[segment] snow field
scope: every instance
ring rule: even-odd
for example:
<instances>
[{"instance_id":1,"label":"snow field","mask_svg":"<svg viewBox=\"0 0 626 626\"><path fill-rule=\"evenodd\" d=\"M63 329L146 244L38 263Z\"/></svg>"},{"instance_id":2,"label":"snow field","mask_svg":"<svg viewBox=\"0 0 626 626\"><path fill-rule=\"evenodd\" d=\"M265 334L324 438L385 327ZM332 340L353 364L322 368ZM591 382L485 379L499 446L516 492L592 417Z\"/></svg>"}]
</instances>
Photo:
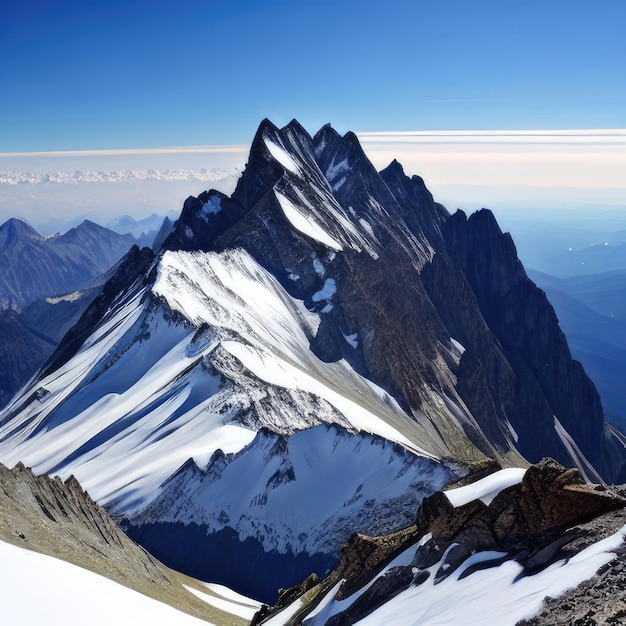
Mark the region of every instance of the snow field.
<instances>
[{"instance_id":1,"label":"snow field","mask_svg":"<svg viewBox=\"0 0 626 626\"><path fill-rule=\"evenodd\" d=\"M53 557L34 552L0 541L0 562L4 563L0 571L0 613L4 624L17 626L43 624L50 626L98 626L150 624L150 626L207 626L208 622L191 616L94 573Z\"/></svg>"},{"instance_id":2,"label":"snow field","mask_svg":"<svg viewBox=\"0 0 626 626\"><path fill-rule=\"evenodd\" d=\"M480 499L485 505L489 506L495 497L503 490L514 485L521 483L525 474L526 470L522 468L507 468L498 471L480 480L465 486L444 491L444 494L454 507L460 507L474 500Z\"/></svg>"},{"instance_id":3,"label":"snow field","mask_svg":"<svg viewBox=\"0 0 626 626\"><path fill-rule=\"evenodd\" d=\"M427 569L430 577L420 585L406 589L356 624L364 626L439 626L443 625L484 626L491 623L500 626L513 626L520 620L531 617L540 611L547 596L556 597L593 576L599 568L616 558L614 551L626 541L626 525L618 532L590 546L571 559L557 562L535 575L520 577L523 569L517 562L510 560L496 566L478 570L463 578L463 574L472 566L481 562L495 561L505 555L498 552L477 553L468 559L450 576L434 584L435 574L443 563L445 556L436 564ZM368 585L342 601L334 600L339 584L328 593L306 619L307 626L322 626L334 615L348 608L374 583L373 579ZM380 577L397 565L409 565L416 550L415 545L403 553L381 572ZM279 613L274 617L273 626L286 623L287 614Z\"/></svg>"}]
</instances>

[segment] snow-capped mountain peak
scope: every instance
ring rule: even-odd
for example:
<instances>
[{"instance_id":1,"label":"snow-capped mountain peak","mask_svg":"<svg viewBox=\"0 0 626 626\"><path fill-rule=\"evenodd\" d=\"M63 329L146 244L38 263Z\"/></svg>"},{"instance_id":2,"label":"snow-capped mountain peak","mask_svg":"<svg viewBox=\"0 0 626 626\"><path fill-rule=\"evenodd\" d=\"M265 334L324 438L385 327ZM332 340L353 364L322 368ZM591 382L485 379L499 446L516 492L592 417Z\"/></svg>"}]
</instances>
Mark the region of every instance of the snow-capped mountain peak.
<instances>
[{"instance_id":1,"label":"snow-capped mountain peak","mask_svg":"<svg viewBox=\"0 0 626 626\"><path fill-rule=\"evenodd\" d=\"M617 478L626 464L617 443L604 431L598 394L570 355L551 307L523 272L510 237L502 233L489 212L452 215L435 203L420 177L407 177L398 162L377 173L350 132L343 137L327 126L312 137L295 121L281 129L264 120L254 138L248 164L232 197L213 190L186 199L179 219L156 253L133 249L36 380L24 388L0 416L0 459L9 464L20 460L37 470L76 475L93 496L127 521L142 544L164 550L158 556L203 577L210 562L233 563L223 582L239 581L239 590L254 595L259 576L237 570L235 563L273 563L286 579L265 579L262 594L332 565L346 533L364 528L363 508L374 505L406 519L418 500L464 470L464 465L491 456L505 466L525 464L523 458L550 455ZM320 495L316 478L329 485L327 500Z\"/></svg>"}]
</instances>

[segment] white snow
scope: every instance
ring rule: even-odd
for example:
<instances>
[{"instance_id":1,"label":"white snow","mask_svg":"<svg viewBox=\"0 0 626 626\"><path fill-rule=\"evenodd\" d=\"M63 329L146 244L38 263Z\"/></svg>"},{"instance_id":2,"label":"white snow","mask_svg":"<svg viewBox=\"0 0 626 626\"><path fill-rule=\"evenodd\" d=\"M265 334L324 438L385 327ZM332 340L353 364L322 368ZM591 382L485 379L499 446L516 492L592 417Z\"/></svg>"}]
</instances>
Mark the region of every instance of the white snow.
<instances>
[{"instance_id":1,"label":"white snow","mask_svg":"<svg viewBox=\"0 0 626 626\"><path fill-rule=\"evenodd\" d=\"M358 333L352 333L354 334L347 335L343 334L343 336L346 342L351 345L354 349L358 349Z\"/></svg>"},{"instance_id":2,"label":"white snow","mask_svg":"<svg viewBox=\"0 0 626 626\"><path fill-rule=\"evenodd\" d=\"M310 349L310 338L316 334L321 318L307 310L302 301L290 297L278 282L242 249L220 253L166 252L157 263L157 278L150 291L139 285L113 306L75 356L57 371L27 387L9 405L13 418L0 427L0 460L10 467L20 460L38 472L52 472L66 478L72 473L98 502L130 515L156 497L160 485L191 457L203 468L217 448L234 454L253 440L258 423L246 429L240 421L254 406L262 425L296 430L327 422L379 435L426 456L438 455L441 443L424 431L424 449L416 447L396 426L409 419L398 405L388 401L345 362L324 363ZM327 278L319 297L329 298L337 285ZM276 387L266 408L256 403L267 395L266 382ZM415 433L420 425L410 424Z\"/></svg>"},{"instance_id":3,"label":"white snow","mask_svg":"<svg viewBox=\"0 0 626 626\"><path fill-rule=\"evenodd\" d=\"M459 342L455 339L451 337L450 336L450 340L453 347L461 354L463 354L466 350L466 348Z\"/></svg>"},{"instance_id":4,"label":"white snow","mask_svg":"<svg viewBox=\"0 0 626 626\"><path fill-rule=\"evenodd\" d=\"M323 226L316 221L304 208L298 207L285 195L278 191L274 191L276 197L285 216L294 228L303 234L313 239L334 250L342 250L343 246L326 231Z\"/></svg>"},{"instance_id":5,"label":"white snow","mask_svg":"<svg viewBox=\"0 0 626 626\"><path fill-rule=\"evenodd\" d=\"M71 292L72 293L56 297L49 297L45 298L46 302L53 305L57 304L61 302L73 302L81 298L84 292L78 291Z\"/></svg>"},{"instance_id":6,"label":"white snow","mask_svg":"<svg viewBox=\"0 0 626 626\"><path fill-rule=\"evenodd\" d=\"M546 596L556 597L593 576L598 569L617 557L613 551L623 544L626 531L625 526L615 534L592 545L567 561L560 561L534 575L517 578L522 572L522 566L511 559L498 566L476 571L459 581L460 576L472 563L497 557L499 553L477 554L470 558L449 577L435 585L433 575L440 565L430 567L431 577L420 586L409 588L357 623L363 626L414 626L430 624L462 624L466 626L483 626L488 623L500 626L513 626L520 620L531 617L539 612Z\"/></svg>"},{"instance_id":7,"label":"white snow","mask_svg":"<svg viewBox=\"0 0 626 626\"><path fill-rule=\"evenodd\" d=\"M343 175L350 170L350 166L346 158L337 163L336 164L333 158L332 164L327 168L325 175L328 181L332 183L338 177Z\"/></svg>"},{"instance_id":8,"label":"white snow","mask_svg":"<svg viewBox=\"0 0 626 626\"><path fill-rule=\"evenodd\" d=\"M187 590L205 602L223 611L250 621L254 615L261 607L262 603L256 601L241 595L221 585L205 583L207 590L203 592L185 584L184 586Z\"/></svg>"},{"instance_id":9,"label":"white snow","mask_svg":"<svg viewBox=\"0 0 626 626\"><path fill-rule=\"evenodd\" d=\"M356 624L364 626L427 626L444 625L483 626L487 625L514 626L518 621L538 614L547 596L556 597L593 576L600 567L616 558L614 550L624 543L626 536L626 525L615 534L590 546L572 558L560 561L532 576L519 577L523 569L515 560L509 560L499 565L475 571L464 578L460 577L473 565L497 560L506 555L500 552L479 552L470 557L446 579L434 584L435 574L442 565L444 558L426 570L431 576L421 585L406 589ZM307 618L308 626L322 626L334 615L348 608L374 583L375 579L344 600L334 600L340 584L333 588ZM410 564L418 546L407 549L381 572L378 578L396 566ZM279 613L274 624L284 624ZM430 536L424 536L418 545L422 545Z\"/></svg>"},{"instance_id":10,"label":"white snow","mask_svg":"<svg viewBox=\"0 0 626 626\"><path fill-rule=\"evenodd\" d=\"M523 479L526 469L520 468L507 468L498 471L480 480L465 486L444 491L444 493L450 502L455 507L460 507L474 500L480 499L487 507L501 491L507 488L520 483Z\"/></svg>"},{"instance_id":11,"label":"white snow","mask_svg":"<svg viewBox=\"0 0 626 626\"><path fill-rule=\"evenodd\" d=\"M307 616L307 626L322 626L331 618L335 615L348 608L373 585L376 579L383 576L390 570L399 566L407 566L411 564L413 558L417 548L420 547L432 538L432 534L428 533L421 538L417 544L406 549L390 562L380 573L377 577L373 579L367 584L343 600L335 600L336 592L340 589L343 580L336 584L326 595L320 602L316 608Z\"/></svg>"},{"instance_id":12,"label":"white snow","mask_svg":"<svg viewBox=\"0 0 626 626\"><path fill-rule=\"evenodd\" d=\"M554 427L556 432L571 458L574 465L579 469L584 480L588 483L603 483L602 478L587 459L576 443L573 438L557 418L554 416Z\"/></svg>"},{"instance_id":13,"label":"white snow","mask_svg":"<svg viewBox=\"0 0 626 626\"><path fill-rule=\"evenodd\" d=\"M220 467L219 482L204 477L191 469L174 477L163 489L163 495L146 510L142 521L149 522L156 518L173 523L196 524L206 527L208 532L220 531L226 524L236 530L240 538L257 537L266 550L276 550L281 553L328 552L339 549L353 531L378 534L399 523L410 523L421 500L449 482L451 473L433 461L414 456L391 443L365 435L320 425L297 433L282 441L268 434L259 434L255 441ZM392 509L383 506L388 499L397 499L399 505ZM365 505L370 514L366 519L358 517Z\"/></svg>"},{"instance_id":14,"label":"white snow","mask_svg":"<svg viewBox=\"0 0 626 626\"><path fill-rule=\"evenodd\" d=\"M337 163L336 164L333 158L331 165L327 168L325 176L334 191L338 190L345 182L347 178L346 174L350 169L350 165L346 158Z\"/></svg>"},{"instance_id":15,"label":"white snow","mask_svg":"<svg viewBox=\"0 0 626 626\"><path fill-rule=\"evenodd\" d=\"M311 372L299 368L268 353L264 353L247 345L233 341L226 341L221 344L227 350L259 378L269 383L282 387L300 389L318 396L324 399L336 408L347 418L351 425L360 430L381 436L385 438L405 445L408 449L417 450L426 456L430 456L425 450L421 450L392 426L354 400L339 393L330 386L323 383L314 377Z\"/></svg>"},{"instance_id":16,"label":"white snow","mask_svg":"<svg viewBox=\"0 0 626 626\"><path fill-rule=\"evenodd\" d=\"M265 144L272 156L287 170L294 174L299 175L300 171L296 163L286 150L281 146L273 142L267 135L264 139Z\"/></svg>"},{"instance_id":17,"label":"white snow","mask_svg":"<svg viewBox=\"0 0 626 626\"><path fill-rule=\"evenodd\" d=\"M313 267L316 273L321 276L325 273L325 269L323 264L319 258L313 252L312 261Z\"/></svg>"},{"instance_id":18,"label":"white snow","mask_svg":"<svg viewBox=\"0 0 626 626\"><path fill-rule=\"evenodd\" d=\"M131 590L108 579L64 561L31 551L0 541L0 612L4 625L26 625L45 624L49 626L99 626L147 624L151 626L197 626L207 626L207 622L178 611L170 606Z\"/></svg>"},{"instance_id":19,"label":"white snow","mask_svg":"<svg viewBox=\"0 0 626 626\"><path fill-rule=\"evenodd\" d=\"M280 612L269 619L263 622L264 626L281 626L288 623L289 620L299 611L303 604L302 600L299 598L293 602Z\"/></svg>"},{"instance_id":20,"label":"white snow","mask_svg":"<svg viewBox=\"0 0 626 626\"><path fill-rule=\"evenodd\" d=\"M213 193L203 205L201 209L200 214L205 218L209 215L216 214L221 211L221 199L219 195Z\"/></svg>"},{"instance_id":21,"label":"white snow","mask_svg":"<svg viewBox=\"0 0 626 626\"><path fill-rule=\"evenodd\" d=\"M336 281L332 278L327 278L322 288L311 296L314 302L318 302L326 300L330 300L336 292Z\"/></svg>"}]
</instances>

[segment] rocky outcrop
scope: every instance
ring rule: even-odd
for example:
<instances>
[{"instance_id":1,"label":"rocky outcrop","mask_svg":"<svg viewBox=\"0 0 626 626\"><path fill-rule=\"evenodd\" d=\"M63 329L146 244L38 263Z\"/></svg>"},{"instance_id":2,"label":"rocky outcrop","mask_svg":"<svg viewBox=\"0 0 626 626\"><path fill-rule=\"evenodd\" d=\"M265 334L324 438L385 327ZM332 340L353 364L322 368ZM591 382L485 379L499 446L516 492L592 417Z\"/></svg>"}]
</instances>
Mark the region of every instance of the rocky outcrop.
<instances>
[{"instance_id":1,"label":"rocky outcrop","mask_svg":"<svg viewBox=\"0 0 626 626\"><path fill-rule=\"evenodd\" d=\"M73 476L65 481L43 475L37 476L29 469L20 464L10 470L0 463L0 540L64 560L111 579L125 586L213 623L228 625L241 624L245 622L215 609L185 590L178 575L164 566L128 538L116 525L104 510L91 499ZM11 567L4 562L1 567ZM190 578L186 583L193 584Z\"/></svg>"},{"instance_id":2,"label":"rocky outcrop","mask_svg":"<svg viewBox=\"0 0 626 626\"><path fill-rule=\"evenodd\" d=\"M523 575L530 576L557 561L571 557L592 543L615 531L626 523L624 511L626 499L603 486L585 484L576 469L567 469L550 459L545 459L527 470L521 483L502 490L488 506L480 500L474 500L462 506L454 507L443 491L425 499L417 513L415 525L397 533L381 537L352 536L342 550L341 560L337 568L312 590L310 585L297 594L293 588L288 596L292 601L299 597L303 606L288 624L300 624L330 590L342 581L333 598L338 602L353 597L357 599L327 622L335 626L353 624L403 591L422 584L433 575L435 584L450 576L473 554L491 551L502 556L491 558L491 566L513 558L523 566ZM413 544L417 547L410 564L387 568L394 558ZM619 596L624 583L616 573L622 566L618 565L616 570L607 567L599 576L611 571L612 581L605 584ZM265 612L264 618L285 607L284 602ZM471 575L472 567L463 572L463 576Z\"/></svg>"},{"instance_id":3,"label":"rocky outcrop","mask_svg":"<svg viewBox=\"0 0 626 626\"><path fill-rule=\"evenodd\" d=\"M618 625L626 622L626 547L622 546L615 551L616 558L602 567L594 576L558 597L546 597L543 609L534 617L520 621L517 626L591 626ZM593 537L602 537L618 530L625 522L623 511L619 510L576 526L576 536L567 546L567 551L571 554L575 554L577 550L586 547ZM622 497L626 497L626 488L622 487L617 489Z\"/></svg>"},{"instance_id":4,"label":"rocky outcrop","mask_svg":"<svg viewBox=\"0 0 626 626\"><path fill-rule=\"evenodd\" d=\"M564 528L572 524L585 521L626 505L626 501L604 486L585 484L578 470L565 468L552 460L547 459L527 469L521 484L502 491L487 507L480 499L460 507L454 507L442 491L423 501L416 518L417 533L420 537L430 532L433 541L445 549L454 542L465 546L469 552L477 550L494 550L512 553L526 550L535 555L553 540L559 538ZM537 558L529 558L536 567L540 564Z\"/></svg>"}]
</instances>

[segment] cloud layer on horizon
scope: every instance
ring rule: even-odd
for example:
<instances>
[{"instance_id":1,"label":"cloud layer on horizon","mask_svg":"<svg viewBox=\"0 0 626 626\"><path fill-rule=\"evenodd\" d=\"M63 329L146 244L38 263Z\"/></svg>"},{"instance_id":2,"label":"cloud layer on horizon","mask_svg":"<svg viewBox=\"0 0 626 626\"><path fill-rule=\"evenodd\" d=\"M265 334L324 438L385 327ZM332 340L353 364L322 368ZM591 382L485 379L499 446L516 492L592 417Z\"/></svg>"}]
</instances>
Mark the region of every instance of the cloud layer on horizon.
<instances>
[{"instance_id":1,"label":"cloud layer on horizon","mask_svg":"<svg viewBox=\"0 0 626 626\"><path fill-rule=\"evenodd\" d=\"M376 167L382 168L395 158L402 164L406 173L420 175L437 198L445 204L469 207L492 204L571 204L626 205L626 129L610 130L514 131L457 131L389 133L362 133L358 135L365 151Z\"/></svg>"},{"instance_id":2,"label":"cloud layer on horizon","mask_svg":"<svg viewBox=\"0 0 626 626\"><path fill-rule=\"evenodd\" d=\"M548 208L626 206L626 129L609 130L362 132L358 136L368 156L379 170L397 158L408 175L419 174L438 200L452 210L459 208L470 210L484 206L496 209L531 206ZM187 196L196 195L211 185L229 193L247 157L248 146L190 146L174 148L33 153L0 153L0 222L12 216L23 217L35 225L69 221L82 216L94 219L129 214L137 217L179 209Z\"/></svg>"}]
</instances>

